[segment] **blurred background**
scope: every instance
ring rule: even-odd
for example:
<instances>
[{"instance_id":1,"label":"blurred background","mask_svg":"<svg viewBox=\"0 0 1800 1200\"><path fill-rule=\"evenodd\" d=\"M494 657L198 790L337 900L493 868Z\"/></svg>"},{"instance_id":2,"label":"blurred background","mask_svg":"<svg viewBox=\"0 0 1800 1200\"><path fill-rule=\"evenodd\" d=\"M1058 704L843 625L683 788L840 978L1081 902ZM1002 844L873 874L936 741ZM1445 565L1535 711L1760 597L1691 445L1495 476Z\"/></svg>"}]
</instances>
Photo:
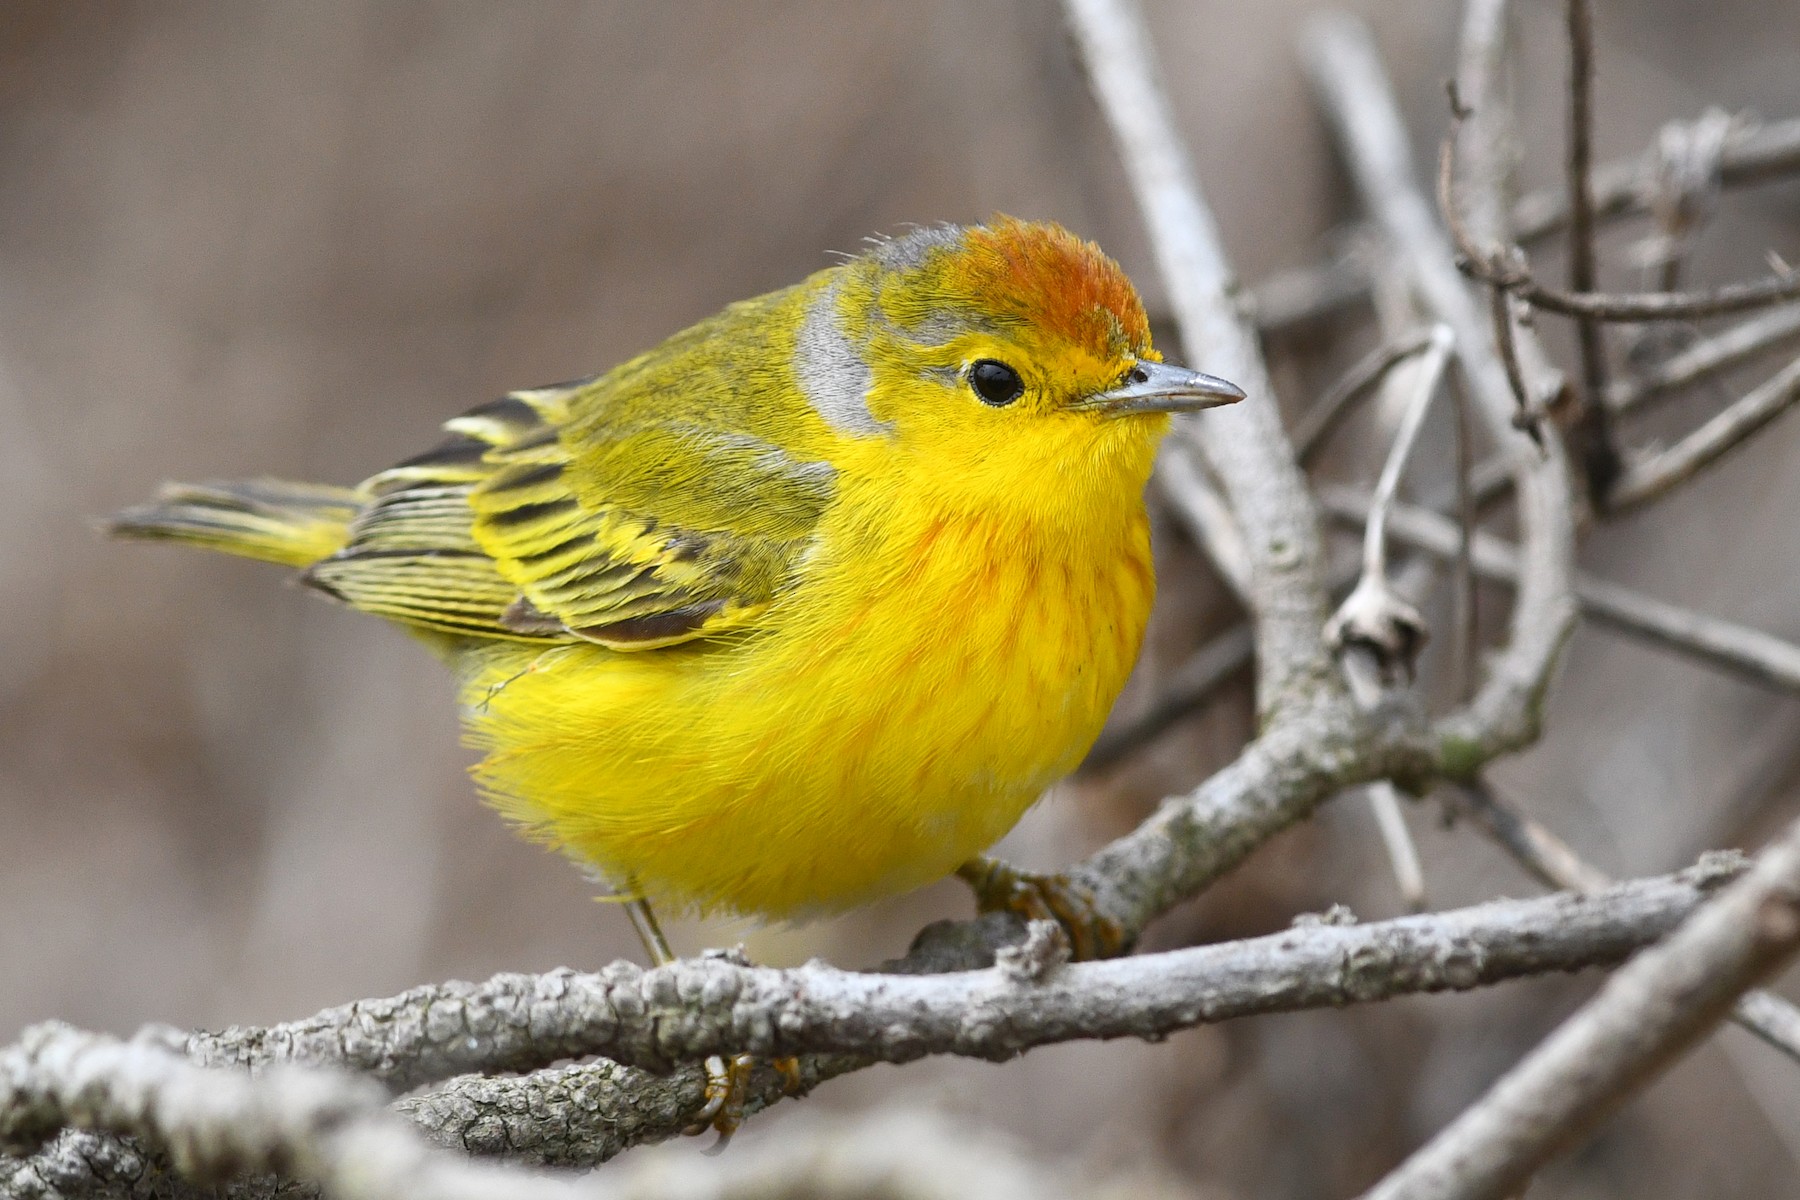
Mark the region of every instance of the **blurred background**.
<instances>
[{"instance_id":1,"label":"blurred background","mask_svg":"<svg viewBox=\"0 0 1800 1200\"><path fill-rule=\"evenodd\" d=\"M94 520L170 480L263 475L350 483L435 442L438 422L503 391L601 370L735 299L790 283L874 233L1001 212L1058 220L1106 245L1161 307L1145 239L1053 4L1038 0L857 5L405 2L152 3L11 0L0 22L0 1043L44 1017L125 1033L148 1020L198 1026L270 1022L424 982L637 956L626 922L562 861L516 841L472 796L445 676L405 635L288 585L274 567L100 539ZM1163 1044L1065 1045L1004 1066L946 1061L871 1070L828 1085L796 1110L928 1105L1078 1167L1186 1196L1338 1197L1366 1186L1475 1095L1596 984L1587 977L1198 1029ZM1796 808L1800 705L1584 627L1570 648L1543 745L1495 774L1507 793L1615 873L1663 872L1713 845L1752 845ZM1237 268L1249 283L1320 257L1353 207L1293 49L1313 0L1148 3L1173 99ZM1727 1028L1534 1189L1533 1197L1793 1196L1800 1178L1800 1069ZM1800 425L1785 425L1651 514L1608 527L1583 550L1587 569L1666 598L1800 639ZM1664 121L1718 105L1782 118L1800 113L1800 6L1757 0L1601 0L1598 154L1635 156ZM1344 798L1152 932L1150 949L1267 931L1337 901L1375 919L1401 907L1365 805ZM1032 866L1079 857L1227 760L1250 731L1248 676L1126 763L1061 786L1002 848ZM900 953L923 922L970 911L961 887L941 885L847 917L794 929L677 924L680 949L743 941L758 960L866 965ZM1458 7L1436 0L1363 0L1426 162L1443 130ZM1228 599L1177 528L1162 521L1162 599L1146 658L1120 713L1140 711L1188 652L1235 619ZM1730 195L1699 264L1705 280L1760 274L1768 249L1800 259L1800 189L1777 184ZM1555 179L1561 142L1561 5L1525 0L1519 89L1527 182ZM1495 851L1427 802L1409 812L1437 907L1536 890ZM1376 338L1365 315L1270 343L1290 416ZM1350 478L1376 461L1350 436L1331 472ZM1608 243L1608 283L1634 285L1624 240ZM745 1138L780 1137L781 1112L753 1120Z\"/></svg>"}]
</instances>

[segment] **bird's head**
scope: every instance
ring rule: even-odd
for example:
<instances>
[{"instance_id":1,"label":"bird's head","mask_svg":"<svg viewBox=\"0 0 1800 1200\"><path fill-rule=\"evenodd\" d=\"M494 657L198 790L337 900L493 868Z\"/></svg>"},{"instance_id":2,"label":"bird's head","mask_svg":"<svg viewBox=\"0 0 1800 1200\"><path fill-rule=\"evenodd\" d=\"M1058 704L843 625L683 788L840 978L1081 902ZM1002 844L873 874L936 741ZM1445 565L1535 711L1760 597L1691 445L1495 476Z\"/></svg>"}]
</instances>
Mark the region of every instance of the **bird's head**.
<instances>
[{"instance_id":1,"label":"bird's head","mask_svg":"<svg viewBox=\"0 0 1800 1200\"><path fill-rule=\"evenodd\" d=\"M1221 379L1165 363L1152 344L1143 304L1122 270L1097 247L1056 225L999 218L983 226L930 226L884 242L833 271L813 298L797 342L796 371L808 399L841 432L900 448L982 488L1026 472L1050 484L1057 477L1146 473L1170 414L1234 403L1244 393Z\"/></svg>"}]
</instances>

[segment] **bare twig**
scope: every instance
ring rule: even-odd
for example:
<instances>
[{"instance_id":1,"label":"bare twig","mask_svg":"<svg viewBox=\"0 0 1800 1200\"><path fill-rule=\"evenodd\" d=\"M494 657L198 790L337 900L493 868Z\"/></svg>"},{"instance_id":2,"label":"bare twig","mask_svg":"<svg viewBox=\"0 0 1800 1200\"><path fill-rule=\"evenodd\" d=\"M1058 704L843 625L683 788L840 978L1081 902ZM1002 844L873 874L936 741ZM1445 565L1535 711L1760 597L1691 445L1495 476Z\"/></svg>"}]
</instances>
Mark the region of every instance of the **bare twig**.
<instances>
[{"instance_id":1,"label":"bare twig","mask_svg":"<svg viewBox=\"0 0 1800 1200\"><path fill-rule=\"evenodd\" d=\"M1368 791L1368 800L1403 903L1409 912L1420 913L1428 908L1429 902L1421 860L1415 843L1405 823L1399 791L1390 783L1384 781L1371 785Z\"/></svg>"},{"instance_id":2,"label":"bare twig","mask_svg":"<svg viewBox=\"0 0 1800 1200\"><path fill-rule=\"evenodd\" d=\"M1571 201L1569 287L1577 293L1593 293L1597 284L1594 217L1589 182L1591 159L1593 68L1593 38L1591 0L1567 0L1566 12L1570 47L1570 102L1568 120L1568 184ZM1580 415L1572 428L1578 457L1584 467L1590 498L1598 508L1604 508L1607 495L1620 470L1620 458L1612 437L1608 411L1603 403L1608 371L1602 324L1590 316L1576 321L1583 377Z\"/></svg>"},{"instance_id":3,"label":"bare twig","mask_svg":"<svg viewBox=\"0 0 1800 1200\"><path fill-rule=\"evenodd\" d=\"M1438 324L1429 332L1426 350L1417 367L1416 390L1409 403L1375 488L1363 549L1363 574L1385 577L1387 571L1386 516L1396 499L1401 476L1424 425L1425 418L1436 395L1453 346L1453 337L1448 326Z\"/></svg>"},{"instance_id":4,"label":"bare twig","mask_svg":"<svg viewBox=\"0 0 1800 1200\"><path fill-rule=\"evenodd\" d=\"M1414 387L1378 482L1365 531L1362 572L1357 584L1327 624L1326 639L1338 653L1351 644L1371 652L1381 675L1387 678L1410 677L1426 632L1423 620L1414 607L1394 593L1387 578L1386 518L1397 494L1400 478L1438 390L1452 349L1453 339L1449 327L1439 324L1430 331L1428 348L1410 368L1411 376L1405 381Z\"/></svg>"},{"instance_id":5,"label":"bare twig","mask_svg":"<svg viewBox=\"0 0 1800 1200\"><path fill-rule=\"evenodd\" d=\"M1252 288L1247 305L1263 332L1275 332L1335 313L1367 296L1369 286L1368 273L1352 259L1339 257L1320 265L1279 272ZM1759 124L1736 117L1718 153L1716 183L1722 187L1741 187L1800 173L1800 117ZM1604 164L1592 170L1589 187L1595 219L1604 220L1652 209L1660 187L1655 168L1642 157ZM1519 241L1532 242L1565 229L1570 219L1567 187L1557 184L1522 196L1510 210L1510 225ZM1710 119L1704 114L1695 124Z\"/></svg>"},{"instance_id":6,"label":"bare twig","mask_svg":"<svg viewBox=\"0 0 1800 1200\"><path fill-rule=\"evenodd\" d=\"M1156 53L1133 6L1121 0L1066 0L1065 8L1100 105L1119 145L1135 196L1143 211L1185 345L1211 370L1235 381L1250 397L1233 409L1232 420L1209 422L1202 438L1180 428L1211 464L1238 519L1250 559L1258 630L1259 708L1266 716L1287 702L1313 702L1319 689L1336 686L1320 635L1325 613L1323 557L1315 513L1281 425L1272 387L1255 338L1230 301L1234 288L1213 220L1197 186L1155 68Z\"/></svg>"},{"instance_id":7,"label":"bare twig","mask_svg":"<svg viewBox=\"0 0 1800 1200\"><path fill-rule=\"evenodd\" d=\"M1452 787L1463 800L1465 810L1530 874L1548 887L1594 893L1611 885L1613 881L1606 873L1587 863L1562 839L1497 796L1485 780L1477 779ZM1800 1061L1800 1009L1780 997L1760 990L1747 992L1732 1009L1731 1020L1793 1059Z\"/></svg>"},{"instance_id":8,"label":"bare twig","mask_svg":"<svg viewBox=\"0 0 1800 1200\"><path fill-rule=\"evenodd\" d=\"M1367 1194L1371 1200L1499 1200L1516 1192L1547 1159L1571 1144L1653 1078L1725 1016L1739 995L1770 975L1800 950L1800 826L1799 822L1762 853L1752 871L1693 916L1663 944L1646 951L1611 978L1596 997L1462 1115Z\"/></svg>"},{"instance_id":9,"label":"bare twig","mask_svg":"<svg viewBox=\"0 0 1800 1200\"><path fill-rule=\"evenodd\" d=\"M1528 562L1513 615L1510 644L1469 706L1445 719L1439 732L1452 764L1485 758L1531 742L1538 732L1543 694L1575 615L1568 588L1574 545L1566 467L1553 441L1539 454L1513 433L1515 402L1483 317L1453 265L1455 255L1418 188L1409 159L1406 136L1385 77L1364 27L1342 16L1314 23L1306 40L1308 63L1363 197L1394 246L1430 311L1454 331L1459 360L1480 414L1497 442L1510 448ZM1471 125L1485 120L1479 111Z\"/></svg>"},{"instance_id":10,"label":"bare twig","mask_svg":"<svg viewBox=\"0 0 1800 1200\"><path fill-rule=\"evenodd\" d=\"M1635 410L1651 399L1737 365L1800 336L1800 305L1775 309L1700 341L1635 376L1615 382L1608 391L1607 402L1615 413L1624 414Z\"/></svg>"},{"instance_id":11,"label":"bare twig","mask_svg":"<svg viewBox=\"0 0 1800 1200\"><path fill-rule=\"evenodd\" d=\"M1242 533L1216 484L1191 460L1184 445L1167 444L1159 454L1154 478L1167 502L1238 600L1249 608L1251 597L1251 568Z\"/></svg>"},{"instance_id":12,"label":"bare twig","mask_svg":"<svg viewBox=\"0 0 1800 1200\"><path fill-rule=\"evenodd\" d=\"M1800 297L1800 272L1784 270L1763 279L1729 284L1701 292L1602 293L1589 291L1565 291L1547 287L1535 279L1524 251L1508 239L1491 236L1488 219L1479 219L1484 228L1478 233L1461 228L1452 196L1454 134L1442 157L1440 192L1447 196L1443 207L1458 249L1457 264L1464 272L1535 307L1584 320L1636 322L1707 318L1763 308ZM1477 19L1487 10L1472 4L1466 30L1482 32L1465 46L1465 61L1476 66L1482 59L1473 51L1500 44L1501 33L1498 24ZM1466 116L1481 124L1494 120L1496 100L1457 108L1458 121ZM1494 142L1492 135L1471 139L1478 150L1470 156L1472 163L1500 163L1502 155L1479 148ZM1469 82L1458 87L1455 98L1459 101L1488 86L1492 74L1472 74ZM1490 219L1502 212L1496 200L1478 206Z\"/></svg>"},{"instance_id":13,"label":"bare twig","mask_svg":"<svg viewBox=\"0 0 1800 1200\"><path fill-rule=\"evenodd\" d=\"M1641 322L1700 319L1756 310L1800 298L1800 272L1787 272L1695 292L1650 292L1628 293L1570 292L1539 284L1527 266L1515 258L1510 264L1479 257L1464 257L1461 265L1472 275L1511 292L1534 307L1572 317L1611 322Z\"/></svg>"},{"instance_id":14,"label":"bare twig","mask_svg":"<svg viewBox=\"0 0 1800 1200\"><path fill-rule=\"evenodd\" d=\"M1120 761L1205 703L1222 685L1250 664L1254 655L1254 640L1248 622L1236 625L1206 643L1176 670L1161 693L1147 712L1102 734L1081 764L1083 772L1104 770Z\"/></svg>"},{"instance_id":15,"label":"bare twig","mask_svg":"<svg viewBox=\"0 0 1800 1200\"><path fill-rule=\"evenodd\" d=\"M1610 877L1584 860L1563 840L1539 823L1499 799L1483 778L1477 777L1468 781L1450 785L1463 802L1462 808L1536 880L1549 888L1589 893L1602 890L1612 884Z\"/></svg>"},{"instance_id":16,"label":"bare twig","mask_svg":"<svg viewBox=\"0 0 1800 1200\"><path fill-rule=\"evenodd\" d=\"M1454 403L1455 430L1456 512L1460 535L1452 573L1453 596L1452 611L1453 639L1451 649L1452 668L1457 674L1457 701L1465 704L1473 697L1476 686L1475 659L1479 627L1478 595L1476 590L1472 560L1472 546L1478 522L1477 500L1472 478L1475 467L1475 454L1467 398L1458 393Z\"/></svg>"},{"instance_id":17,"label":"bare twig","mask_svg":"<svg viewBox=\"0 0 1800 1200\"><path fill-rule=\"evenodd\" d=\"M1763 632L1661 601L1631 589L1581 573L1573 579L1573 595L1583 616L1606 626L1747 679L1788 692L1800 693L1800 647ZM1454 555L1461 536L1453 521L1423 508L1397 504L1390 517L1392 535L1404 543L1445 559ZM1494 536L1482 533L1473 540L1472 556L1475 572L1485 578L1512 582L1518 578L1517 550ZM1349 523L1366 521L1369 501L1352 489L1329 485L1320 490L1326 512Z\"/></svg>"},{"instance_id":18,"label":"bare twig","mask_svg":"<svg viewBox=\"0 0 1800 1200\"><path fill-rule=\"evenodd\" d=\"M1725 186L1743 186L1800 172L1800 117L1759 125L1749 124L1733 131L1721 149L1718 168L1719 182ZM1653 172L1641 158L1602 166L1593 172L1592 190L1595 215L1603 219L1649 209L1656 191ZM1569 219L1570 208L1565 188L1551 187L1523 196L1512 209L1512 224L1521 240L1534 240L1560 230Z\"/></svg>"},{"instance_id":19,"label":"bare twig","mask_svg":"<svg viewBox=\"0 0 1800 1200\"><path fill-rule=\"evenodd\" d=\"M1302 464L1310 463L1331 434L1360 401L1371 395L1394 367L1431 346L1436 335L1434 330L1421 330L1379 345L1343 372L1297 423L1293 438L1297 456Z\"/></svg>"},{"instance_id":20,"label":"bare twig","mask_svg":"<svg viewBox=\"0 0 1800 1200\"><path fill-rule=\"evenodd\" d=\"M1777 374L1721 412L1672 447L1632 465L1618 481L1610 503L1612 511L1625 512L1661 498L1743 444L1800 400L1800 358Z\"/></svg>"}]
</instances>

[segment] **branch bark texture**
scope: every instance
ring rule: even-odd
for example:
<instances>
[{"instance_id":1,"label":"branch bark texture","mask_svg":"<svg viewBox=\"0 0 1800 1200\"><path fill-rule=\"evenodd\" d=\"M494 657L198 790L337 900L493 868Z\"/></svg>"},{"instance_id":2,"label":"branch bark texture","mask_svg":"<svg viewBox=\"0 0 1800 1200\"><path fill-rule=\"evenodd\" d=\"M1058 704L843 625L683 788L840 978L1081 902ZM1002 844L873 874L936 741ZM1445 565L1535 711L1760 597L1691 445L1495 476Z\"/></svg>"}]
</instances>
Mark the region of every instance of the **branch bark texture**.
<instances>
[{"instance_id":1,"label":"branch bark texture","mask_svg":"<svg viewBox=\"0 0 1800 1200\"><path fill-rule=\"evenodd\" d=\"M1545 1160L1576 1141L1725 1017L1741 994L1770 976L1800 949L1800 826L1798 822L1762 854L1751 872L1686 922L1667 942L1644 953L1609 980L1598 995L1472 1107L1372 1191L1367 1200L1498 1200L1517 1193Z\"/></svg>"}]
</instances>

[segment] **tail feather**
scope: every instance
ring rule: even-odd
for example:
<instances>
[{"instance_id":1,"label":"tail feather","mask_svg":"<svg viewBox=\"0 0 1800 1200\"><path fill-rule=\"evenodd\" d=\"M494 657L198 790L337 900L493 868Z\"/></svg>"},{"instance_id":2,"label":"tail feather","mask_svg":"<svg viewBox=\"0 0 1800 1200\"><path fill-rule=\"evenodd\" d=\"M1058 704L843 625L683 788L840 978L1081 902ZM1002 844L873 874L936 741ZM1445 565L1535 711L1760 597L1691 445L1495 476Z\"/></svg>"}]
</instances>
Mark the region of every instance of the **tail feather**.
<instances>
[{"instance_id":1,"label":"tail feather","mask_svg":"<svg viewBox=\"0 0 1800 1200\"><path fill-rule=\"evenodd\" d=\"M339 551L349 539L349 525L367 503L365 495L355 489L263 479L240 481L165 485L154 502L120 511L106 523L112 537L183 542L245 557L297 567L307 566Z\"/></svg>"}]
</instances>

